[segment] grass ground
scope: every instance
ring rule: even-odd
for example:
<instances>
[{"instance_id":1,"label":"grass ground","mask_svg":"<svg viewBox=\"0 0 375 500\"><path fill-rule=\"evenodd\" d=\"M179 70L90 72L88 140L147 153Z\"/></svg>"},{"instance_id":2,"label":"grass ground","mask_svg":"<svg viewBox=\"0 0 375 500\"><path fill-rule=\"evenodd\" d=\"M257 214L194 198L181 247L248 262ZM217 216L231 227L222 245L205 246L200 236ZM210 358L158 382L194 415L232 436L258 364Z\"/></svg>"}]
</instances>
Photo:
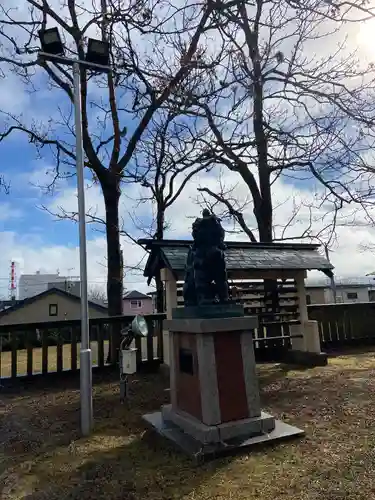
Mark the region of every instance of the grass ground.
<instances>
[{"instance_id":1,"label":"grass ground","mask_svg":"<svg viewBox=\"0 0 375 500\"><path fill-rule=\"evenodd\" d=\"M104 379L95 388L94 408L96 420L95 433L88 439L79 438L79 394L76 381L50 389L36 385L15 395L0 393L0 497L4 500L68 499L155 500L230 500L280 500L284 499L313 500L364 500L375 498L375 364L374 351L364 354L352 354L331 359L328 367L300 371L277 365L264 365L259 367L263 408L280 418L306 430L305 438L198 466L172 450L167 443L144 427L140 415L159 407L169 395L163 390L169 383L162 375L137 376L132 382L130 408L119 403L118 382Z\"/></svg>"}]
</instances>

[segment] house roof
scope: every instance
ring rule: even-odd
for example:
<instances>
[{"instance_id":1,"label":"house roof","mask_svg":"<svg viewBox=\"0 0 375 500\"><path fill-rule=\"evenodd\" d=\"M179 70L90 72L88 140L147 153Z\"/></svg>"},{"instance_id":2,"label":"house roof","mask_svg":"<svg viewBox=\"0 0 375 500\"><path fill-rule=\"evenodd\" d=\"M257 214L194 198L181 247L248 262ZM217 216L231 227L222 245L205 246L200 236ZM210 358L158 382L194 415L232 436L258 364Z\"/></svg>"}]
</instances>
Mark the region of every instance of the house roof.
<instances>
[{"instance_id":1,"label":"house roof","mask_svg":"<svg viewBox=\"0 0 375 500\"><path fill-rule=\"evenodd\" d=\"M364 284L351 284L353 285L347 284L349 285L341 284L336 284L335 287L336 289L357 288L361 288L368 289L369 287L368 285ZM305 287L307 289L319 289L332 288L332 286L328 283L324 284L306 284Z\"/></svg>"},{"instance_id":2,"label":"house roof","mask_svg":"<svg viewBox=\"0 0 375 500\"><path fill-rule=\"evenodd\" d=\"M226 246L225 257L228 274L235 272L255 270L261 271L266 270L320 270L331 276L333 267L327 259L319 253L319 244L271 243L267 244L235 241L236 242L225 242ZM144 275L150 279L155 276L157 268L167 267L179 277L185 272L185 265L190 245L192 244L192 240L155 240L143 239L138 241L149 251L149 257L145 266Z\"/></svg>"},{"instance_id":3,"label":"house roof","mask_svg":"<svg viewBox=\"0 0 375 500\"><path fill-rule=\"evenodd\" d=\"M336 288L364 288L373 289L375 286L374 279L366 276L364 277L335 277L335 284ZM306 282L306 287L311 288L331 288L331 284L330 280L318 279L320 280L313 279L309 280L309 278Z\"/></svg>"},{"instance_id":4,"label":"house roof","mask_svg":"<svg viewBox=\"0 0 375 500\"><path fill-rule=\"evenodd\" d=\"M20 301L21 300L16 300L10 299L8 300L0 300L0 311L4 309L8 308L19 303Z\"/></svg>"},{"instance_id":5,"label":"house roof","mask_svg":"<svg viewBox=\"0 0 375 500\"><path fill-rule=\"evenodd\" d=\"M151 297L136 290L133 290L126 293L123 298L126 299L132 300L141 299L149 299L149 301Z\"/></svg>"},{"instance_id":6,"label":"house roof","mask_svg":"<svg viewBox=\"0 0 375 500\"><path fill-rule=\"evenodd\" d=\"M80 297L69 292L56 288L51 288L40 293L34 296L19 301L14 305L0 312L0 317L4 316L29 304L36 302L40 299L49 295L56 294L67 297L72 300L80 302ZM94 308L101 312L108 312L107 308L92 301L88 301L90 307Z\"/></svg>"}]
</instances>

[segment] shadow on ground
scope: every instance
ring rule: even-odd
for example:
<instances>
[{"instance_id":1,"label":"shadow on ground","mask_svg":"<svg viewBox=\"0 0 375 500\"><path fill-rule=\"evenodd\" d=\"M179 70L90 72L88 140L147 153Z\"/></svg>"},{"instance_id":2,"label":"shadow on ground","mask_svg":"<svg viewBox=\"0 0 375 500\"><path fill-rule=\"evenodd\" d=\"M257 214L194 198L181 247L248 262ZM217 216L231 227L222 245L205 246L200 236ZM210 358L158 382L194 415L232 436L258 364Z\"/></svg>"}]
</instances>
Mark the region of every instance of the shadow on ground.
<instances>
[{"instance_id":1,"label":"shadow on ground","mask_svg":"<svg viewBox=\"0 0 375 500\"><path fill-rule=\"evenodd\" d=\"M130 406L120 404L118 379L108 374L96 385L94 394L95 432L89 439L79 438L79 380L71 381L66 386L52 389L40 386L14 394L0 395L0 441L4 454L0 461L0 496L2 500L31 499L97 499L154 500L187 499L191 500L236 499L279 500L293 498L313 500L320 498L327 500L349 499L364 500L372 497L375 480L374 462L375 428L372 418L375 412L375 361L372 353L334 357L328 367L303 370L280 364L267 364L259 367L262 406L279 418L305 429L306 438L198 466L177 452L163 439L146 428L141 418L142 414L158 409L170 396L165 390L170 383L164 374L137 375L131 383Z\"/></svg>"},{"instance_id":2,"label":"shadow on ground","mask_svg":"<svg viewBox=\"0 0 375 500\"><path fill-rule=\"evenodd\" d=\"M225 462L209 464L199 468L195 467L189 459L177 453L169 444L146 428L141 418L142 414L159 408L162 403L167 401L168 395L165 390L169 382L165 376L155 374L133 378L131 384L129 405L119 403L118 381L108 378L94 388L95 433L87 439L79 438L79 393L77 384L71 383L68 388L58 391L32 391L28 394L9 394L4 398L0 426L7 422L8 432L2 433L2 444L8 455L0 466L0 497L4 500L19 498L39 499L70 498L74 499L93 498L129 499L160 498L180 498L180 494L189 494L203 481L217 471Z\"/></svg>"},{"instance_id":3,"label":"shadow on ground","mask_svg":"<svg viewBox=\"0 0 375 500\"><path fill-rule=\"evenodd\" d=\"M66 463L58 468L51 470L44 464L40 467L36 467L34 471L42 488L35 485L34 491L26 496L30 500L64 498L69 499L108 498L112 500L129 499L156 499L163 498L167 499L178 498L188 495L196 489L208 478L217 472L223 463L211 463L202 467L193 467L189 460L176 454L164 441L160 440L157 436L146 433L130 442L107 451L100 451L92 452L86 460L67 473L65 469ZM100 436L105 441L109 436Z\"/></svg>"}]
</instances>

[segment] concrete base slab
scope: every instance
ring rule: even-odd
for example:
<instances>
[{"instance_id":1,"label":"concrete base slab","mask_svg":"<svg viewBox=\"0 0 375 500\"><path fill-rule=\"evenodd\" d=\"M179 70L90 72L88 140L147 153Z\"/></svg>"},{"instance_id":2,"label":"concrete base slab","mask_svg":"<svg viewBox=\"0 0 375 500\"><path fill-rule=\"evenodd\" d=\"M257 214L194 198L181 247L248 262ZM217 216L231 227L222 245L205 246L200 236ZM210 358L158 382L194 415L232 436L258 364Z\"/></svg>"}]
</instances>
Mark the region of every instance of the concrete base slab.
<instances>
[{"instance_id":1,"label":"concrete base slab","mask_svg":"<svg viewBox=\"0 0 375 500\"><path fill-rule=\"evenodd\" d=\"M267 444L272 444L284 440L304 436L304 431L275 419L275 429L269 433L251 437L245 436L230 439L224 442L203 444L184 432L174 423L163 419L161 411L152 413L143 415L143 419L160 435L166 438L180 450L186 453L198 462L206 461L247 450L258 445Z\"/></svg>"},{"instance_id":2,"label":"concrete base slab","mask_svg":"<svg viewBox=\"0 0 375 500\"><path fill-rule=\"evenodd\" d=\"M184 432L200 442L205 444L225 441L242 436L247 436L247 437L259 435L273 431L275 427L275 420L273 416L262 411L259 416L240 420L232 421L215 425L206 425L192 416L182 411L175 411L170 404L164 405L161 409L162 417L164 421L173 423Z\"/></svg>"}]
</instances>

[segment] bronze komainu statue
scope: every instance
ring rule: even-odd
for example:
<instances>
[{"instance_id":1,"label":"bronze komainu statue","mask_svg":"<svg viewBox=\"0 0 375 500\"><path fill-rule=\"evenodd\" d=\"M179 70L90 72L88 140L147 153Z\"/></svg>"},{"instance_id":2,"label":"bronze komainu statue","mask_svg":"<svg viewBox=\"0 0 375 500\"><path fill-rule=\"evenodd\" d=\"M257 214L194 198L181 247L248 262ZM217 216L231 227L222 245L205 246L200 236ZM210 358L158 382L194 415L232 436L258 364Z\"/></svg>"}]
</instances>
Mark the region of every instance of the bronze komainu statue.
<instances>
[{"instance_id":1,"label":"bronze komainu statue","mask_svg":"<svg viewBox=\"0 0 375 500\"><path fill-rule=\"evenodd\" d=\"M228 292L228 284L225 260L224 256L225 246L224 242L225 232L219 220L216 216L205 209L202 213L202 218L197 218L193 224L192 229L192 234L194 242L189 250L186 265L185 281L183 291L185 306L198 306L217 303L225 303L229 301Z\"/></svg>"}]
</instances>

